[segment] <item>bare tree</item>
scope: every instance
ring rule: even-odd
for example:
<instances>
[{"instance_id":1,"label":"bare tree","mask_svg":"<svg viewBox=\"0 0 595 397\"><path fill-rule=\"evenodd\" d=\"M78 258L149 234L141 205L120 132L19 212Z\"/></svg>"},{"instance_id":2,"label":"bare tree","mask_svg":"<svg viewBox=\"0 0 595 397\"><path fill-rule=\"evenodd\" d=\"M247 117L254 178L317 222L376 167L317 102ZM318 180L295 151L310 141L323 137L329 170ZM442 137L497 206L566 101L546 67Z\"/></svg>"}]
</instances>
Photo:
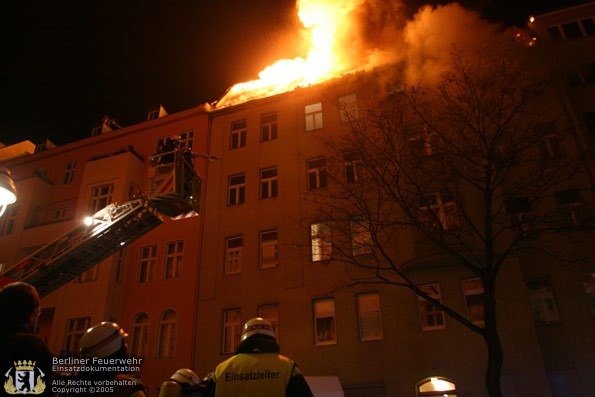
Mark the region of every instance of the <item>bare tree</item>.
<instances>
[{"instance_id":1,"label":"bare tree","mask_svg":"<svg viewBox=\"0 0 595 397\"><path fill-rule=\"evenodd\" d=\"M573 154L561 151L560 136L567 127L567 120L555 111L555 99L546 81L536 79L527 66L506 56L484 54L468 59L454 49L452 57L452 70L435 86L407 85L399 77L393 80L382 100L366 113L353 118L345 136L327 142L335 156L328 169L329 188L315 196L317 219L326 219L333 232L332 240L327 233L313 234L313 239L332 247L332 259L358 267L352 283L381 283L407 288L484 339L488 357L485 383L490 397L501 396L500 381L503 359L503 351L497 326L496 283L502 267L520 250L541 250L555 256L562 253L544 250L539 243L542 233L555 232L568 227L587 227L586 216L571 205L575 197L568 184L576 175L580 163ZM468 319L466 315L434 298L432 292L417 285L408 272L408 263L396 254L394 240L399 233L411 233L426 253L436 253L475 274L483 284L483 325Z\"/></svg>"}]
</instances>

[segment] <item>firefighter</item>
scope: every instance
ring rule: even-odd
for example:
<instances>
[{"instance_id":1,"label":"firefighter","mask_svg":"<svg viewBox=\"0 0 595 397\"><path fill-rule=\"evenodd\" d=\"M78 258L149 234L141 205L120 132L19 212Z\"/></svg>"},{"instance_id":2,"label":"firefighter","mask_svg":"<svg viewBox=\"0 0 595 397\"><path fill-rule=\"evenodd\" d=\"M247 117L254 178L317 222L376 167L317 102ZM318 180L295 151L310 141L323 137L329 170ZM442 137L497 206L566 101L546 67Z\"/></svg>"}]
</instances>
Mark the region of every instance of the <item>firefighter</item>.
<instances>
[{"instance_id":1,"label":"firefighter","mask_svg":"<svg viewBox=\"0 0 595 397\"><path fill-rule=\"evenodd\" d=\"M101 358L103 363L95 364L96 366L115 367L111 362L125 362L110 359L121 359L125 360L131 357L128 353L126 339L128 335L124 331L119 325L113 322L101 322L87 330L80 339L80 354L83 359L90 359L86 365L93 366L94 358ZM94 396L142 397L146 396L144 388L140 380L131 376L125 371L106 371L104 367L87 370L78 372L75 379L80 380L91 381L89 383L96 385L109 385L114 384L113 389L107 388L96 389ZM122 368L126 368L126 365L118 365Z\"/></svg>"},{"instance_id":2,"label":"firefighter","mask_svg":"<svg viewBox=\"0 0 595 397\"><path fill-rule=\"evenodd\" d=\"M192 370L185 368L180 368L167 381L163 382L159 390L159 397L196 397L200 396L204 386L202 385L198 375Z\"/></svg>"},{"instance_id":3,"label":"firefighter","mask_svg":"<svg viewBox=\"0 0 595 397\"><path fill-rule=\"evenodd\" d=\"M33 394L39 394L43 396L52 396L51 388L52 378L52 355L43 339L37 335L38 319L40 312L39 296L35 287L23 282L13 282L0 289L0 313L2 317L0 324L0 367L7 378L4 383L4 387L0 387L0 396L7 396L17 394ZM18 372L14 366L21 361L29 361L34 363L34 370Z\"/></svg>"},{"instance_id":4,"label":"firefighter","mask_svg":"<svg viewBox=\"0 0 595 397\"><path fill-rule=\"evenodd\" d=\"M294 361L280 354L280 350L271 323L263 318L257 317L246 322L243 328L240 345L234 355L217 366L215 372L208 385L204 395L217 397L238 396L246 397L253 396L282 396L313 397L312 393L305 379Z\"/></svg>"}]
</instances>

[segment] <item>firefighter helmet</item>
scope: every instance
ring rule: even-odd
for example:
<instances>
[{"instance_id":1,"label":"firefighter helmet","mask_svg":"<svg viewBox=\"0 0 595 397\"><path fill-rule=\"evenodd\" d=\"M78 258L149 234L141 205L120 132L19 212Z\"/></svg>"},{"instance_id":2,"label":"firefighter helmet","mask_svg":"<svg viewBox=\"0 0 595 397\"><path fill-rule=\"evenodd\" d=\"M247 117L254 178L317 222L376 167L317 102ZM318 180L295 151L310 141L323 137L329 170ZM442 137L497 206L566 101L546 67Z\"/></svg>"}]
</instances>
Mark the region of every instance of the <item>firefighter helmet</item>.
<instances>
[{"instance_id":1,"label":"firefighter helmet","mask_svg":"<svg viewBox=\"0 0 595 397\"><path fill-rule=\"evenodd\" d=\"M254 335L259 334L266 335L276 340L276 337L273 329L271 323L267 320L259 317L248 320L244 325L241 337L242 342L246 339Z\"/></svg>"},{"instance_id":2,"label":"firefighter helmet","mask_svg":"<svg viewBox=\"0 0 595 397\"><path fill-rule=\"evenodd\" d=\"M193 371L189 369L185 368L180 368L169 378L176 381L181 384L187 384L190 386L198 385L200 383L200 379L198 375Z\"/></svg>"},{"instance_id":3,"label":"firefighter helmet","mask_svg":"<svg viewBox=\"0 0 595 397\"><path fill-rule=\"evenodd\" d=\"M121 349L125 338L128 336L118 324L111 322L102 322L90 328L89 328L81 338L80 343L80 352L83 357L94 357L105 358L115 353Z\"/></svg>"}]
</instances>

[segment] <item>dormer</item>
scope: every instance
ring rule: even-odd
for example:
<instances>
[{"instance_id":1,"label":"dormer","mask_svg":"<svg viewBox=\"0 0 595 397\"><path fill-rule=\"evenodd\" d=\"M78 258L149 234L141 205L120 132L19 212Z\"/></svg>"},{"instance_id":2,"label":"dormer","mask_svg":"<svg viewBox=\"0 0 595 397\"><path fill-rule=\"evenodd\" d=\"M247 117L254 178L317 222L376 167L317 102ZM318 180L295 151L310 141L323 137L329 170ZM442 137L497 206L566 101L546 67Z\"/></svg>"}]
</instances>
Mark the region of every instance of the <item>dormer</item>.
<instances>
[{"instance_id":1,"label":"dormer","mask_svg":"<svg viewBox=\"0 0 595 397\"><path fill-rule=\"evenodd\" d=\"M91 136L96 136L104 133L113 131L122 128L117 124L116 120L109 118L106 114L100 122L101 123L92 128Z\"/></svg>"},{"instance_id":2,"label":"dormer","mask_svg":"<svg viewBox=\"0 0 595 397\"><path fill-rule=\"evenodd\" d=\"M164 109L162 105L153 105L149 110L147 114L147 121L154 120L168 115L167 111Z\"/></svg>"}]
</instances>

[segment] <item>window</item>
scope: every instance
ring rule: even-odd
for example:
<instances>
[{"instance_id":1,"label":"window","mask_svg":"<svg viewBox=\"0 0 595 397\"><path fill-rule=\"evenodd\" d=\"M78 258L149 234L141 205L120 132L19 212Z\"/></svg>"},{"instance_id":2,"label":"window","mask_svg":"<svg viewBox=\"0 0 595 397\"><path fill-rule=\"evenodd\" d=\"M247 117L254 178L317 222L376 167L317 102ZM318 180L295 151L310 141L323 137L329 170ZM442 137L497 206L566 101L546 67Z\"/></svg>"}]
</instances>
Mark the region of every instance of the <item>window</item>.
<instances>
[{"instance_id":1,"label":"window","mask_svg":"<svg viewBox=\"0 0 595 397\"><path fill-rule=\"evenodd\" d=\"M320 345L335 344L337 340L336 334L335 313L335 304L333 299L325 299L323 300L318 300L314 302L315 332L315 344Z\"/></svg>"},{"instance_id":2,"label":"window","mask_svg":"<svg viewBox=\"0 0 595 397\"><path fill-rule=\"evenodd\" d=\"M242 329L241 318L239 309L232 309L230 310L225 310L223 313L223 338L222 353L234 353L239 345Z\"/></svg>"},{"instance_id":3,"label":"window","mask_svg":"<svg viewBox=\"0 0 595 397\"><path fill-rule=\"evenodd\" d=\"M158 118L159 118L160 109L159 108L154 110L149 111L147 115L147 119L148 121L157 119Z\"/></svg>"},{"instance_id":4,"label":"window","mask_svg":"<svg viewBox=\"0 0 595 397\"><path fill-rule=\"evenodd\" d=\"M372 252L372 236L370 230L370 224L367 220L363 219L355 219L350 221L351 242L352 246L352 255L354 256L368 254Z\"/></svg>"},{"instance_id":5,"label":"window","mask_svg":"<svg viewBox=\"0 0 595 397\"><path fill-rule=\"evenodd\" d=\"M310 190L327 187L326 168L326 160L323 156L318 158L308 160L308 189Z\"/></svg>"},{"instance_id":6,"label":"window","mask_svg":"<svg viewBox=\"0 0 595 397\"><path fill-rule=\"evenodd\" d=\"M568 39L574 39L579 38L583 36L583 33L579 24L577 21L573 21L575 22L571 22L563 24L562 25L562 29L567 40Z\"/></svg>"},{"instance_id":7,"label":"window","mask_svg":"<svg viewBox=\"0 0 595 397\"><path fill-rule=\"evenodd\" d=\"M305 130L310 131L323 128L322 105L319 101L318 103L311 104L305 106Z\"/></svg>"},{"instance_id":8,"label":"window","mask_svg":"<svg viewBox=\"0 0 595 397\"><path fill-rule=\"evenodd\" d=\"M451 380L441 377L432 377L423 380L419 382L416 389L418 397L454 397L458 396L455 383Z\"/></svg>"},{"instance_id":9,"label":"window","mask_svg":"<svg viewBox=\"0 0 595 397\"><path fill-rule=\"evenodd\" d=\"M105 207L112 202L112 197L114 189L114 184L105 184L107 185L97 186L92 188L91 196L91 200L89 210L90 214L94 214Z\"/></svg>"},{"instance_id":10,"label":"window","mask_svg":"<svg viewBox=\"0 0 595 397\"><path fill-rule=\"evenodd\" d=\"M94 127L92 130L91 137L96 136L102 134L103 130L103 125L101 125Z\"/></svg>"},{"instance_id":11,"label":"window","mask_svg":"<svg viewBox=\"0 0 595 397\"><path fill-rule=\"evenodd\" d=\"M242 268L243 256L243 236L234 236L226 239L226 246L225 269L225 274L232 274L241 272Z\"/></svg>"},{"instance_id":12,"label":"window","mask_svg":"<svg viewBox=\"0 0 595 397\"><path fill-rule=\"evenodd\" d=\"M551 324L560 322L560 318L551 282L548 278L538 278L540 279L528 280L526 283L529 301L534 319L537 324Z\"/></svg>"},{"instance_id":13,"label":"window","mask_svg":"<svg viewBox=\"0 0 595 397\"><path fill-rule=\"evenodd\" d=\"M277 197L278 193L278 186L277 167L272 168L264 169L260 171L261 181L261 198L264 199L268 198Z\"/></svg>"},{"instance_id":14,"label":"window","mask_svg":"<svg viewBox=\"0 0 595 397\"><path fill-rule=\"evenodd\" d=\"M312 223L310 227L311 233L311 238L312 260L314 262L327 260L331 259L332 252L331 233L330 225L326 222Z\"/></svg>"},{"instance_id":15,"label":"window","mask_svg":"<svg viewBox=\"0 0 595 397\"><path fill-rule=\"evenodd\" d=\"M192 149L193 145L194 132L193 130L189 130L189 131L182 132L180 135L180 142L179 147L182 149Z\"/></svg>"},{"instance_id":16,"label":"window","mask_svg":"<svg viewBox=\"0 0 595 397\"><path fill-rule=\"evenodd\" d=\"M593 18L591 17L576 21L572 21L558 26L554 26L547 28L548 33L553 41L578 39L587 36L591 36L595 35L595 24Z\"/></svg>"},{"instance_id":17,"label":"window","mask_svg":"<svg viewBox=\"0 0 595 397\"><path fill-rule=\"evenodd\" d=\"M595 136L595 111L591 111L587 112L581 113L586 126L588 133L590 133L594 138Z\"/></svg>"},{"instance_id":18,"label":"window","mask_svg":"<svg viewBox=\"0 0 595 397\"><path fill-rule=\"evenodd\" d=\"M19 211L19 207L9 206L6 210L2 218L0 218L0 236L5 236L13 233Z\"/></svg>"},{"instance_id":19,"label":"window","mask_svg":"<svg viewBox=\"0 0 595 397\"><path fill-rule=\"evenodd\" d=\"M347 182L355 182L361 180L361 167L362 169L361 163L356 152L349 152L344 155L344 159L345 175Z\"/></svg>"},{"instance_id":20,"label":"window","mask_svg":"<svg viewBox=\"0 0 595 397\"><path fill-rule=\"evenodd\" d=\"M340 122L346 123L358 119L358 109L356 96L355 94L351 94L339 98L339 102Z\"/></svg>"},{"instance_id":21,"label":"window","mask_svg":"<svg viewBox=\"0 0 595 397\"><path fill-rule=\"evenodd\" d=\"M152 245L150 246L146 246L141 248L141 255L139 268L139 272L138 283L146 283L154 281L155 270L157 250L157 245Z\"/></svg>"},{"instance_id":22,"label":"window","mask_svg":"<svg viewBox=\"0 0 595 397\"><path fill-rule=\"evenodd\" d=\"M425 331L445 328L445 320L443 311L436 308L433 303L430 302L419 296L418 297L418 306L422 330ZM423 285L419 286L420 289L432 298L441 302L440 286L437 282L433 284Z\"/></svg>"},{"instance_id":23,"label":"window","mask_svg":"<svg viewBox=\"0 0 595 397\"><path fill-rule=\"evenodd\" d=\"M278 266L278 234L277 230L269 230L271 231L260 232L260 269L269 268Z\"/></svg>"},{"instance_id":24,"label":"window","mask_svg":"<svg viewBox=\"0 0 595 397\"><path fill-rule=\"evenodd\" d=\"M165 264L164 275L164 279L168 279L179 278L181 275L181 271L183 262L183 258L184 242L180 240L181 241L168 242L166 245Z\"/></svg>"},{"instance_id":25,"label":"window","mask_svg":"<svg viewBox=\"0 0 595 397\"><path fill-rule=\"evenodd\" d=\"M595 318L595 271L583 274L582 278L582 282L588 301L591 313Z\"/></svg>"},{"instance_id":26,"label":"window","mask_svg":"<svg viewBox=\"0 0 595 397\"><path fill-rule=\"evenodd\" d=\"M90 317L82 317L80 318L72 318L67 320L65 336L64 340L63 351L69 353L73 355L79 351L79 343L82 336L90 326Z\"/></svg>"},{"instance_id":27,"label":"window","mask_svg":"<svg viewBox=\"0 0 595 397\"><path fill-rule=\"evenodd\" d=\"M562 145L560 136L557 134L549 134L541 138L541 143L540 147L542 159L547 161L548 160L553 160L560 159L564 157L564 153Z\"/></svg>"},{"instance_id":28,"label":"window","mask_svg":"<svg viewBox=\"0 0 595 397\"><path fill-rule=\"evenodd\" d=\"M66 216L68 208L64 207L53 209L52 220L55 221L61 220L66 218Z\"/></svg>"},{"instance_id":29,"label":"window","mask_svg":"<svg viewBox=\"0 0 595 397\"><path fill-rule=\"evenodd\" d=\"M448 230L458 227L458 218L456 206L450 193L446 191L441 192L437 192L424 195L423 202L424 206L420 208L421 211L420 220L426 224L426 227L437 229Z\"/></svg>"},{"instance_id":30,"label":"window","mask_svg":"<svg viewBox=\"0 0 595 397\"><path fill-rule=\"evenodd\" d=\"M228 205L237 205L241 204L245 202L245 174L239 174L241 175L236 175L229 178L228 201Z\"/></svg>"},{"instance_id":31,"label":"window","mask_svg":"<svg viewBox=\"0 0 595 397\"><path fill-rule=\"evenodd\" d=\"M368 294L361 294L357 296L357 303L359 320L360 336L360 340L365 341L383 339L383 331L380 306L380 296L376 293L370 293Z\"/></svg>"},{"instance_id":32,"label":"window","mask_svg":"<svg viewBox=\"0 0 595 397\"><path fill-rule=\"evenodd\" d=\"M476 279L462 280L461 282L467 313L467 317L469 321L477 325L484 325L484 306L483 301L484 291L481 279L475 278Z\"/></svg>"},{"instance_id":33,"label":"window","mask_svg":"<svg viewBox=\"0 0 595 397\"><path fill-rule=\"evenodd\" d=\"M524 197L518 198L513 198L506 200L504 204L506 211L509 216L511 226L516 228L520 228L523 233L529 232L531 228L531 224L527 218L527 214L530 209L530 204L528 198Z\"/></svg>"},{"instance_id":34,"label":"window","mask_svg":"<svg viewBox=\"0 0 595 397\"><path fill-rule=\"evenodd\" d=\"M64 184L62 185L67 185L73 182L76 165L76 161L69 161L71 162L67 162L65 166L65 170L62 183Z\"/></svg>"},{"instance_id":35,"label":"window","mask_svg":"<svg viewBox=\"0 0 595 397\"><path fill-rule=\"evenodd\" d=\"M563 228L576 228L584 225L587 219L587 216L579 191L575 189L568 189L568 190L556 192L555 196L560 216L560 226Z\"/></svg>"},{"instance_id":36,"label":"window","mask_svg":"<svg viewBox=\"0 0 595 397\"><path fill-rule=\"evenodd\" d=\"M134 317L131 328L130 347L130 352L132 357L146 357L146 348L148 339L149 321L149 316L145 313L139 313Z\"/></svg>"},{"instance_id":37,"label":"window","mask_svg":"<svg viewBox=\"0 0 595 397\"><path fill-rule=\"evenodd\" d=\"M438 144L439 142L437 133L432 133L422 132L418 136L408 139L408 145L409 151L412 157L417 158L426 157L434 155L438 153L439 148Z\"/></svg>"},{"instance_id":38,"label":"window","mask_svg":"<svg viewBox=\"0 0 595 397\"><path fill-rule=\"evenodd\" d=\"M100 265L98 264L92 267L88 270L81 274L75 279L75 283L80 283L97 281L98 278Z\"/></svg>"},{"instance_id":39,"label":"window","mask_svg":"<svg viewBox=\"0 0 595 397\"><path fill-rule=\"evenodd\" d=\"M261 119L261 141L263 142L277 139L278 128L277 119L277 113L270 113L262 116Z\"/></svg>"},{"instance_id":40,"label":"window","mask_svg":"<svg viewBox=\"0 0 595 397\"><path fill-rule=\"evenodd\" d=\"M236 121L231 124L231 135L230 148L235 149L246 146L247 126L246 120L242 120L240 121Z\"/></svg>"},{"instance_id":41,"label":"window","mask_svg":"<svg viewBox=\"0 0 595 397\"><path fill-rule=\"evenodd\" d=\"M178 321L176 311L169 309L162 313L159 323L159 331L157 349L157 358L173 358L175 354L176 344L177 325Z\"/></svg>"},{"instance_id":42,"label":"window","mask_svg":"<svg viewBox=\"0 0 595 397\"><path fill-rule=\"evenodd\" d=\"M278 305L265 305L258 308L258 315L263 318L270 322L276 337L278 343L279 341L279 309Z\"/></svg>"}]
</instances>

